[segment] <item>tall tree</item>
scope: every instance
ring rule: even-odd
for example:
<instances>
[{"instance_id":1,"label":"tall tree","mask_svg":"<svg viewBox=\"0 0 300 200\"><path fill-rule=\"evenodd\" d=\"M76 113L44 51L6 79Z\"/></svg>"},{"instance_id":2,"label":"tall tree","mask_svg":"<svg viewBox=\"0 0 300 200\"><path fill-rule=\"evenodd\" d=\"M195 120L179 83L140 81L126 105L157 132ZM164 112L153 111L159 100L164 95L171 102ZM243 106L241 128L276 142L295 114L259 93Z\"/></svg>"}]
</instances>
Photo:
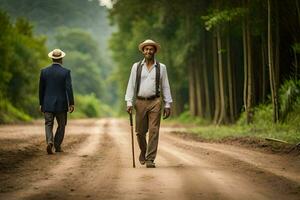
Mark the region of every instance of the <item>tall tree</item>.
<instances>
[{"instance_id":1,"label":"tall tree","mask_svg":"<svg viewBox=\"0 0 300 200\"><path fill-rule=\"evenodd\" d=\"M272 99L273 111L273 120L275 123L278 122L279 118L279 108L278 93L276 75L276 71L274 63L274 58L273 54L274 48L273 42L272 19L273 7L272 0L268 0L268 54L269 72L270 82ZM275 19L278 20L278 18Z\"/></svg>"}]
</instances>

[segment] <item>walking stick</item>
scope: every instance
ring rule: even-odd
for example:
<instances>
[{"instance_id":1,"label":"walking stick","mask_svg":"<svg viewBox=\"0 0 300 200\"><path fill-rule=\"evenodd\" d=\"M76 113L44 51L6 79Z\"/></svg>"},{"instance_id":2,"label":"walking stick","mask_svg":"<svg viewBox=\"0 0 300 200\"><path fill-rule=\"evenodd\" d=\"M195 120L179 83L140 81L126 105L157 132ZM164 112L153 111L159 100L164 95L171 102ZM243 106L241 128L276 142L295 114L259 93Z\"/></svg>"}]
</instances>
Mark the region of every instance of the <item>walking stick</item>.
<instances>
[{"instance_id":1,"label":"walking stick","mask_svg":"<svg viewBox=\"0 0 300 200\"><path fill-rule=\"evenodd\" d=\"M133 129L133 124L132 113L129 113L130 119L131 133L132 148L133 163L133 168L135 168L135 163L134 148L134 144Z\"/></svg>"}]
</instances>

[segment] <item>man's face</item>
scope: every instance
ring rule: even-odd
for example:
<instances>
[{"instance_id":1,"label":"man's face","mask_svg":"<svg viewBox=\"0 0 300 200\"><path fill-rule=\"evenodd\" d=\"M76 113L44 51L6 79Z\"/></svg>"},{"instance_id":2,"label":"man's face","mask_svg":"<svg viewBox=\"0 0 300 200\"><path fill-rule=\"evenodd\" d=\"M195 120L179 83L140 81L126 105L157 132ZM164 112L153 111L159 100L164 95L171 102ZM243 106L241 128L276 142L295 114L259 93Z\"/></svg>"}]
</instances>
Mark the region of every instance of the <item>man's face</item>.
<instances>
[{"instance_id":1,"label":"man's face","mask_svg":"<svg viewBox=\"0 0 300 200\"><path fill-rule=\"evenodd\" d=\"M143 50L143 54L146 60L147 59L153 59L154 55L156 51L155 47L150 45L148 45L144 47Z\"/></svg>"}]
</instances>

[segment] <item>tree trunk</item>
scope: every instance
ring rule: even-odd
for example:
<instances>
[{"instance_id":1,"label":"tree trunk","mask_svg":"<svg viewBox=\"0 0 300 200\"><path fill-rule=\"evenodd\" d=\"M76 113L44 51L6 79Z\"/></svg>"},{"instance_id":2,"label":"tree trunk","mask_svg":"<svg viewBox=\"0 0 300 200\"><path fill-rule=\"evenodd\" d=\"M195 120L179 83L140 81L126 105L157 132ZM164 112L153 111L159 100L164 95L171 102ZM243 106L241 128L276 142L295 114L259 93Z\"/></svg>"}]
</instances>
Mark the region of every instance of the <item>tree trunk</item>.
<instances>
[{"instance_id":1,"label":"tree trunk","mask_svg":"<svg viewBox=\"0 0 300 200\"><path fill-rule=\"evenodd\" d=\"M266 69L265 69L267 65L266 62L266 52L265 37L262 32L261 39L261 45L262 61L262 87L261 85L262 93L261 91L262 99L262 103L265 103L266 97Z\"/></svg>"},{"instance_id":2,"label":"tree trunk","mask_svg":"<svg viewBox=\"0 0 300 200\"><path fill-rule=\"evenodd\" d=\"M189 85L189 105L190 113L192 116L196 116L197 112L196 97L195 93L196 89L195 78L195 73L194 68L195 68L194 64L194 60L195 58L191 56L188 60L187 64L188 66ZM191 34L192 34L191 29L192 29L191 24L191 18L188 14L185 19L186 31L187 31L186 36L186 42L188 42Z\"/></svg>"},{"instance_id":3,"label":"tree trunk","mask_svg":"<svg viewBox=\"0 0 300 200\"><path fill-rule=\"evenodd\" d=\"M251 123L252 122L253 112L252 108L253 100L253 94L254 96L253 90L254 86L253 85L253 77L252 56L251 37L249 19L249 14L247 14L243 21L243 25L242 30L243 28L243 47L244 53L243 51L244 59L244 101L246 117L247 124ZM246 8L248 4L248 1L243 1L244 7Z\"/></svg>"},{"instance_id":4,"label":"tree trunk","mask_svg":"<svg viewBox=\"0 0 300 200\"><path fill-rule=\"evenodd\" d=\"M277 104L278 106L277 97L277 93L275 81L276 80L274 67L273 60L274 60L273 55L273 45L271 21L271 17L272 7L271 2L272 1L268 0L268 55L269 69L270 83L272 100L273 110L273 120L276 124L278 121L278 109Z\"/></svg>"},{"instance_id":5,"label":"tree trunk","mask_svg":"<svg viewBox=\"0 0 300 200\"><path fill-rule=\"evenodd\" d=\"M253 107L254 93L253 88L254 90L253 79L254 81L253 73L252 54L251 37L249 21L249 18L247 18L247 22L246 25L247 29L246 33L247 39L247 62L248 60L247 67L248 71L247 74L248 76L247 81L248 79L247 88L248 86L247 93L247 111L248 109L247 116L247 124L252 123L253 113Z\"/></svg>"},{"instance_id":6,"label":"tree trunk","mask_svg":"<svg viewBox=\"0 0 300 200\"><path fill-rule=\"evenodd\" d=\"M244 66L244 86L243 97L244 107L246 115L247 117L248 115L248 107L247 102L248 86L247 88L248 80L248 70L247 49L248 51L247 44L247 36L246 32L247 30L246 23L246 19L244 19L243 22L242 31L243 29L243 48ZM248 124L248 119L247 122Z\"/></svg>"},{"instance_id":7,"label":"tree trunk","mask_svg":"<svg viewBox=\"0 0 300 200\"><path fill-rule=\"evenodd\" d=\"M292 51L294 52L295 66L295 80L298 80L299 76L298 75L299 71L298 73L299 68L298 70L299 65L298 67L298 62L297 53L295 49ZM300 25L300 13L299 0L294 1L296 2L296 8L298 19L298 28Z\"/></svg>"},{"instance_id":8,"label":"tree trunk","mask_svg":"<svg viewBox=\"0 0 300 200\"><path fill-rule=\"evenodd\" d=\"M299 0L295 0L297 13L298 19L298 26L300 26L300 13Z\"/></svg>"},{"instance_id":9,"label":"tree trunk","mask_svg":"<svg viewBox=\"0 0 300 200\"><path fill-rule=\"evenodd\" d=\"M295 80L298 80L298 68L297 53L295 49L293 50L294 56L294 58L295 62L294 60L295 70Z\"/></svg>"},{"instance_id":10,"label":"tree trunk","mask_svg":"<svg viewBox=\"0 0 300 200\"><path fill-rule=\"evenodd\" d=\"M220 93L219 84L219 80L218 73L219 75L218 68L218 64L217 45L215 33L214 32L212 48L213 57L213 61L214 83L214 94L215 104L214 119L213 121L216 125L218 122L218 121L220 114Z\"/></svg>"},{"instance_id":11,"label":"tree trunk","mask_svg":"<svg viewBox=\"0 0 300 200\"><path fill-rule=\"evenodd\" d=\"M229 119L231 123L234 122L234 112L235 114L234 107L234 98L233 94L234 88L232 78L232 72L231 55L230 41L230 37L229 32L226 37L227 37L226 43L227 61L227 68L228 84L229 102Z\"/></svg>"},{"instance_id":12,"label":"tree trunk","mask_svg":"<svg viewBox=\"0 0 300 200\"><path fill-rule=\"evenodd\" d=\"M280 49L279 45L280 41L279 28L279 11L278 2L276 1L274 1L275 5L275 21L276 27L275 25L276 30L275 51L275 65L274 76L275 78L274 87L275 95L274 93L275 100L276 110L275 108L276 121L278 121L280 120L280 116L279 111L280 113L280 107L278 93L278 87L280 80L279 81L280 67L279 69L280 61Z\"/></svg>"},{"instance_id":13,"label":"tree trunk","mask_svg":"<svg viewBox=\"0 0 300 200\"><path fill-rule=\"evenodd\" d=\"M196 103L195 99L196 99L195 93L196 87L195 89L194 72L193 67L194 67L192 63L192 61L189 65L189 95L189 104L190 112L192 116L196 116L197 111L196 110Z\"/></svg>"},{"instance_id":14,"label":"tree trunk","mask_svg":"<svg viewBox=\"0 0 300 200\"><path fill-rule=\"evenodd\" d=\"M203 36L202 52L203 70L203 82L204 86L205 102L204 106L205 114L205 118L211 120L212 116L211 109L211 105L209 89L208 77L208 73L207 70L208 66L207 59L206 60L207 55L206 50L207 52L206 43L207 45L206 39L206 35L204 31Z\"/></svg>"},{"instance_id":15,"label":"tree trunk","mask_svg":"<svg viewBox=\"0 0 300 200\"><path fill-rule=\"evenodd\" d=\"M203 109L202 92L203 94L202 89L201 79L202 75L201 68L203 67L199 62L195 62L195 80L196 87L195 88L196 103L197 111L197 116L204 118L203 117Z\"/></svg>"},{"instance_id":16,"label":"tree trunk","mask_svg":"<svg viewBox=\"0 0 300 200\"><path fill-rule=\"evenodd\" d=\"M220 116L217 123L219 124L228 122L226 111L226 107L225 103L226 101L224 83L224 73L222 55L222 40L219 28L217 28L217 43L218 59L219 73L220 97Z\"/></svg>"}]
</instances>

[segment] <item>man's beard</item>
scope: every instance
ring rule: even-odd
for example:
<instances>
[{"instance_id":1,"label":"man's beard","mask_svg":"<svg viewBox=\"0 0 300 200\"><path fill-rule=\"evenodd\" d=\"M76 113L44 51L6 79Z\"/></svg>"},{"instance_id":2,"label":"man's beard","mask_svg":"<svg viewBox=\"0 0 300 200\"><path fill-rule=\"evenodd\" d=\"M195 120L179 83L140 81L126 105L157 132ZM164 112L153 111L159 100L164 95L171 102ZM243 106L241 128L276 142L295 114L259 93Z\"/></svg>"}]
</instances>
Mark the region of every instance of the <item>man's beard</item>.
<instances>
[{"instance_id":1,"label":"man's beard","mask_svg":"<svg viewBox=\"0 0 300 200\"><path fill-rule=\"evenodd\" d=\"M151 54L147 54L146 56L145 54L145 59L148 60L152 60L153 59L153 55Z\"/></svg>"}]
</instances>

